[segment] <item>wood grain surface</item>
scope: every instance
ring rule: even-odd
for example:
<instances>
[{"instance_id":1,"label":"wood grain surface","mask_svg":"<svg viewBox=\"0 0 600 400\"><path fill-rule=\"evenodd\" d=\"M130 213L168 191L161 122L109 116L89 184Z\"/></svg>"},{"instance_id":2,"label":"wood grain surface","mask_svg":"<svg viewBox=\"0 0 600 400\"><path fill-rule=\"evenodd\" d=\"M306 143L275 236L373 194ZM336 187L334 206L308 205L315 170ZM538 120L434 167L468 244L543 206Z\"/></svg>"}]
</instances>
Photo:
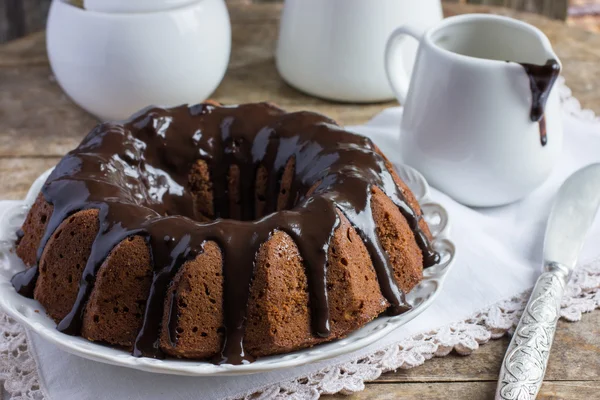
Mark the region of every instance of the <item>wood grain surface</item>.
<instances>
[{"instance_id":1,"label":"wood grain surface","mask_svg":"<svg viewBox=\"0 0 600 400\"><path fill-rule=\"evenodd\" d=\"M21 199L33 181L40 173L54 165L66 152L75 147L97 121L70 101L62 92L53 78L45 52L45 37L43 31L0 46L0 199ZM344 124L361 124L385 108L393 106L394 102L366 105L333 103L304 95L284 83L276 72L273 56L281 8L280 4L252 4L236 3L230 5L233 33L232 55L226 77L212 97L224 103L237 103L266 100L275 102L290 110L313 110L329 115ZM366 384L366 391L353 395L350 399L486 399L493 398L496 379L508 340L504 338L485 345L469 357L454 355L429 361L419 368L386 373L375 382ZM585 315L582 322L575 324L560 322L545 382L539 399L600 399L600 312ZM600 35L577 29L541 16L485 6L468 6L460 4L445 4L445 14L450 15L472 12L493 12L512 16L535 24L548 35L564 65L564 73L567 83L584 106L600 113ZM332 399L349 397L331 395Z\"/></svg>"},{"instance_id":2,"label":"wood grain surface","mask_svg":"<svg viewBox=\"0 0 600 400\"><path fill-rule=\"evenodd\" d=\"M44 28L51 0L1 0L0 5L0 43L15 39ZM563 20L567 19L568 0L444 0L442 1L501 6L523 11L528 11L547 16L551 18ZM226 0L229 4L244 2L248 3L283 2L283 0ZM82 6L84 0L70 0L75 4Z\"/></svg>"},{"instance_id":3,"label":"wood grain surface","mask_svg":"<svg viewBox=\"0 0 600 400\"><path fill-rule=\"evenodd\" d=\"M64 95L55 81L49 68L46 54L44 33L38 33L0 46L0 157L61 156L78 144L82 137L95 123L94 118L76 106ZM393 102L365 105L334 103L308 96L292 88L282 81L276 71L273 56L281 7L279 4L237 4L229 6L233 27L233 45L232 54L226 77L212 97L224 103L234 103L264 100L273 101L290 110L315 110L326 114L346 125L365 122L382 109L392 106ZM532 14L519 13L511 10L482 6L468 6L457 4L445 4L446 15L468 12L496 12L521 18L541 28L550 38L564 65L564 74L569 85L585 107L600 112L600 35L570 27L563 23Z\"/></svg>"},{"instance_id":4,"label":"wood grain surface","mask_svg":"<svg viewBox=\"0 0 600 400\"><path fill-rule=\"evenodd\" d=\"M50 4L50 0L0 0L0 43L21 37L29 33L35 32L41 29L44 29Z\"/></svg>"},{"instance_id":5,"label":"wood grain surface","mask_svg":"<svg viewBox=\"0 0 600 400\"><path fill-rule=\"evenodd\" d=\"M495 392L496 383L502 360L509 343L508 336L489 342L468 357L452 354L446 357L432 359L420 367L407 370L400 370L384 374L375 382L367 383L365 391L351 396L323 396L326 400L343 399L353 400L372 399L448 399L481 400L492 399ZM594 312L583 316L582 322L574 323L559 321L558 327L544 382L538 400L581 399L600 399L600 312Z\"/></svg>"}]
</instances>

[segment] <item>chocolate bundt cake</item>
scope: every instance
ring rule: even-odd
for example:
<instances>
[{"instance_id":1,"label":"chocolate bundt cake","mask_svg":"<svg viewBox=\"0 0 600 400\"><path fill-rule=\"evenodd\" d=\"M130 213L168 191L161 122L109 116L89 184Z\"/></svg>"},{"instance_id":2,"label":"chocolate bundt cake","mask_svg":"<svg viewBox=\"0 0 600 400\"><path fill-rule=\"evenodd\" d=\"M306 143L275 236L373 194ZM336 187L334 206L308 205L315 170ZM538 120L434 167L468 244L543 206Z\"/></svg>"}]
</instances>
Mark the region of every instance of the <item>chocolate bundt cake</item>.
<instances>
[{"instance_id":1,"label":"chocolate bundt cake","mask_svg":"<svg viewBox=\"0 0 600 400\"><path fill-rule=\"evenodd\" d=\"M131 349L136 356L163 357L167 355L235 364L250 361L255 357L288 352L348 335L385 311L396 314L410 309L403 296L421 280L423 268L437 263L439 256L431 247L431 235L414 196L394 172L387 160L369 139L346 131L324 116L309 112L287 113L273 105L265 103L224 106L214 103L169 108L148 108L122 123L103 123L92 130L77 148L66 155L51 173L21 229L16 252L29 268L13 277L12 283L18 292L38 300L64 333Z\"/></svg>"}]
</instances>

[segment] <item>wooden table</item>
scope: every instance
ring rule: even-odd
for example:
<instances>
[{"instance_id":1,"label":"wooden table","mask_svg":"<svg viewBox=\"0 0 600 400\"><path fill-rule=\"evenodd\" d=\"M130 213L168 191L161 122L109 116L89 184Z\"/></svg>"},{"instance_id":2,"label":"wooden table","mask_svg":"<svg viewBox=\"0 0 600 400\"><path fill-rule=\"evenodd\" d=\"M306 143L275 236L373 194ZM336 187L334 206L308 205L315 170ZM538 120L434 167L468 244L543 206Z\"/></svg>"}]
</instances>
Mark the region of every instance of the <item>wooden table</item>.
<instances>
[{"instance_id":1,"label":"wooden table","mask_svg":"<svg viewBox=\"0 0 600 400\"><path fill-rule=\"evenodd\" d=\"M0 199L21 199L32 182L44 170L56 164L60 157L75 146L96 122L94 118L75 106L62 92L52 77L45 51L45 34L39 33L0 46ZM363 123L381 110L395 103L360 105L331 103L301 94L281 81L276 71L273 58L280 8L277 4L233 5L229 6L233 25L233 52L227 75L213 97L224 104L268 100L273 101L291 110L307 109L322 112L345 124ZM352 398L488 399L492 397L501 360L508 342L506 338L488 343L468 358L453 355L430 361L418 368L386 374ZM600 313L591 313L578 324L560 323L541 398L546 399L600 398ZM600 113L600 35L587 32L535 15L494 8L447 4L445 10L447 15L471 12L495 12L523 19L541 28L550 38L564 65L564 74L570 87L585 107Z\"/></svg>"}]
</instances>

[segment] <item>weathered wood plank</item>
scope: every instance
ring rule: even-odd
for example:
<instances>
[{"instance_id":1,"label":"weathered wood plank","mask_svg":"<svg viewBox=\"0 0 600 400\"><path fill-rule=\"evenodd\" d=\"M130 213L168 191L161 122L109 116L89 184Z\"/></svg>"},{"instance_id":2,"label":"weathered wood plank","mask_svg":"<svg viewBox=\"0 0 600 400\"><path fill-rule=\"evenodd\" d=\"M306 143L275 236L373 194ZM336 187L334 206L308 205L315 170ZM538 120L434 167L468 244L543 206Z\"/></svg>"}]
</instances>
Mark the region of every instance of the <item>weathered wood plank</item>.
<instances>
[{"instance_id":1,"label":"weathered wood plank","mask_svg":"<svg viewBox=\"0 0 600 400\"><path fill-rule=\"evenodd\" d=\"M29 33L37 31L44 28L50 3L50 0L2 0L0 3L0 43L21 37Z\"/></svg>"},{"instance_id":2,"label":"weathered wood plank","mask_svg":"<svg viewBox=\"0 0 600 400\"><path fill-rule=\"evenodd\" d=\"M8 43L0 45L0 68L5 67L16 67L20 66L25 67L40 65L49 66L48 58L46 54L45 40L45 36L44 32L36 32L26 37L12 41Z\"/></svg>"},{"instance_id":3,"label":"weathered wood plank","mask_svg":"<svg viewBox=\"0 0 600 400\"><path fill-rule=\"evenodd\" d=\"M25 68L0 68L0 137L0 156L21 155L50 155L61 156L78 144L83 137L96 123L95 119L74 105L71 101L60 89L52 77L47 67L38 66ZM36 82L29 85L25 82Z\"/></svg>"},{"instance_id":4,"label":"weathered wood plank","mask_svg":"<svg viewBox=\"0 0 600 400\"><path fill-rule=\"evenodd\" d=\"M549 381L600 381L600 312L594 312L583 316L583 320L575 324L560 320L551 354L545 379ZM505 337L499 340L493 340L486 344L469 356L463 356L452 354L446 357L434 359L426 362L423 366L407 370L400 370L382 375L378 380L382 382L444 382L467 381L495 381L499 373L501 363L510 339Z\"/></svg>"},{"instance_id":5,"label":"weathered wood plank","mask_svg":"<svg viewBox=\"0 0 600 400\"><path fill-rule=\"evenodd\" d=\"M543 15L553 19L566 20L568 8L568 0L466 0L467 3L474 4L496 6L504 7L520 11L525 11Z\"/></svg>"},{"instance_id":6,"label":"weathered wood plank","mask_svg":"<svg viewBox=\"0 0 600 400\"><path fill-rule=\"evenodd\" d=\"M27 34L41 29L45 26L50 0L3 0L0 4L0 43L21 37ZM467 3L502 6L518 10L534 12L555 19L565 20L567 16L568 0L468 0ZM260 21L263 17L260 12L260 7L266 6L262 9L272 9L273 4L279 6L284 0L227 0L228 5L236 11L241 10L233 6L252 7L256 9L249 17L256 21ZM458 0L443 0L455 4ZM77 0L76 2L81 4L82 0Z\"/></svg>"},{"instance_id":7,"label":"weathered wood plank","mask_svg":"<svg viewBox=\"0 0 600 400\"><path fill-rule=\"evenodd\" d=\"M0 199L5 200L16 200L24 198L34 180L46 170L54 166L59 160L58 156L48 158L0 158Z\"/></svg>"},{"instance_id":8,"label":"weathered wood plank","mask_svg":"<svg viewBox=\"0 0 600 400\"><path fill-rule=\"evenodd\" d=\"M250 22L257 23L268 21L278 21L284 4L277 2L258 4L243 0L229 0L227 3L230 17L232 24L246 22L246 23Z\"/></svg>"},{"instance_id":9,"label":"weathered wood plank","mask_svg":"<svg viewBox=\"0 0 600 400\"><path fill-rule=\"evenodd\" d=\"M349 397L344 395L322 396L323 400L340 400L344 399L359 400L399 400L408 399L431 400L488 400L494 398L496 382L456 382L454 383L432 383L422 384L416 383L394 384L368 384L366 390ZM600 382L588 382L573 381L569 382L544 382L537 399L540 400L585 399L597 399L600 388Z\"/></svg>"},{"instance_id":10,"label":"weathered wood plank","mask_svg":"<svg viewBox=\"0 0 600 400\"><path fill-rule=\"evenodd\" d=\"M0 156L59 156L76 146L83 136L96 123L95 119L72 103L63 93L52 77L45 53L45 39L43 34L35 34L0 47ZM234 103L269 100L277 103L293 111L302 109L318 111L326 114L346 125L362 123L395 102L365 105L334 103L314 98L303 94L283 82L277 73L273 57L281 8L281 4L262 4L258 5L232 4L230 8L233 24L233 51L226 77L212 97L224 103ZM493 8L446 4L444 9L448 15L473 11L487 12L491 11L522 18L537 25L548 34L564 64L564 74L570 87L584 105L600 112L600 82L597 78L600 74L600 35L576 29L540 16Z\"/></svg>"}]
</instances>

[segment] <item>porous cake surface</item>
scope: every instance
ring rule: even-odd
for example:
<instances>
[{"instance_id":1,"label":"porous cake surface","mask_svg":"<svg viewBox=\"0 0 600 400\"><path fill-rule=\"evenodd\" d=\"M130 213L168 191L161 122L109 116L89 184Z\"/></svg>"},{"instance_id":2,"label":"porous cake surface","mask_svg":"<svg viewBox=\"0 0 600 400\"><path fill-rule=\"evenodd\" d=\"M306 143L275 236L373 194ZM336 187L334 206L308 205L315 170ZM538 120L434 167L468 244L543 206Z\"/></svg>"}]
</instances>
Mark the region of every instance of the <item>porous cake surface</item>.
<instances>
[{"instance_id":1,"label":"porous cake surface","mask_svg":"<svg viewBox=\"0 0 600 400\"><path fill-rule=\"evenodd\" d=\"M30 268L13 277L13 285L21 294L37 298L62 332L133 349L133 355L154 357L173 356L236 363L251 361L253 357L286 352L345 336L386 310L394 315L410 309L403 296L422 279L422 268L435 264L440 258L430 245L431 236L415 199L371 140L342 129L327 117L311 112L288 113L272 104L261 103L230 106L206 103L200 105L145 109L122 123L103 123L90 132L77 148L64 156L49 177L23 225L16 252Z\"/></svg>"}]
</instances>

